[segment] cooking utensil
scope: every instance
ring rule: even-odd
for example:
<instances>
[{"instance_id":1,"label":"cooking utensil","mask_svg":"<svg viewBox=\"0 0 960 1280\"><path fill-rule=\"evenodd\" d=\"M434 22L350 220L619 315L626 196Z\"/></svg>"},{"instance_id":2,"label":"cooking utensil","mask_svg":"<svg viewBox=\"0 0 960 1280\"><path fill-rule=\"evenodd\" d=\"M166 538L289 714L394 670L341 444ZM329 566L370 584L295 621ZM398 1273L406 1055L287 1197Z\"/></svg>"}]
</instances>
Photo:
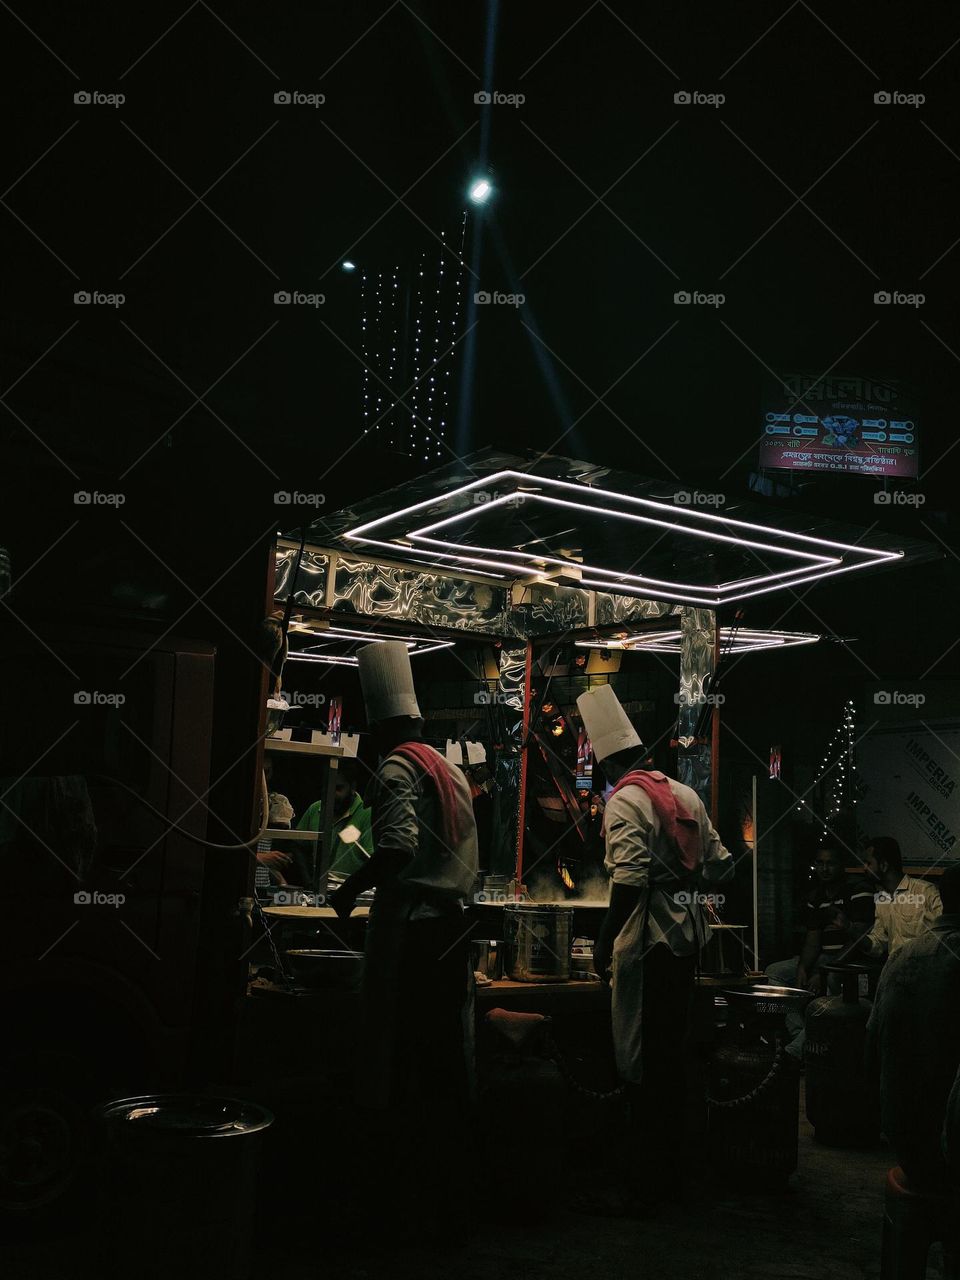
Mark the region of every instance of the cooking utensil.
<instances>
[{"instance_id":1,"label":"cooking utensil","mask_svg":"<svg viewBox=\"0 0 960 1280\"><path fill-rule=\"evenodd\" d=\"M524 982L561 982L569 980L573 909L565 906L527 903L507 903L504 908L504 933L507 949L507 973L512 980Z\"/></svg>"}]
</instances>

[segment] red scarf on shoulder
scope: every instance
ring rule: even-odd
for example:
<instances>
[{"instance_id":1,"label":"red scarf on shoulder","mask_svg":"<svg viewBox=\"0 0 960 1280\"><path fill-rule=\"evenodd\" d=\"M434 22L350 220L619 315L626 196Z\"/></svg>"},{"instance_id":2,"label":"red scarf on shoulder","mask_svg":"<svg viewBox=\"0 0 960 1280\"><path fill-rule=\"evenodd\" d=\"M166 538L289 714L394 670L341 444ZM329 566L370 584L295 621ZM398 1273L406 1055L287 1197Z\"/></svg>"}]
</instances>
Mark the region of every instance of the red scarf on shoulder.
<instances>
[{"instance_id":1,"label":"red scarf on shoulder","mask_svg":"<svg viewBox=\"0 0 960 1280\"><path fill-rule=\"evenodd\" d=\"M699 824L677 800L665 775L658 771L636 770L626 774L615 786L611 795L630 785L638 786L649 796L662 828L667 834L677 850L681 863L686 870L693 871L699 866L701 859L701 848Z\"/></svg>"},{"instance_id":2,"label":"red scarf on shoulder","mask_svg":"<svg viewBox=\"0 0 960 1280\"><path fill-rule=\"evenodd\" d=\"M460 819L457 795L450 767L439 753L422 741L408 741L393 748L389 754L402 756L421 768L434 785L441 811L443 828L444 856L449 857L461 839Z\"/></svg>"}]
</instances>

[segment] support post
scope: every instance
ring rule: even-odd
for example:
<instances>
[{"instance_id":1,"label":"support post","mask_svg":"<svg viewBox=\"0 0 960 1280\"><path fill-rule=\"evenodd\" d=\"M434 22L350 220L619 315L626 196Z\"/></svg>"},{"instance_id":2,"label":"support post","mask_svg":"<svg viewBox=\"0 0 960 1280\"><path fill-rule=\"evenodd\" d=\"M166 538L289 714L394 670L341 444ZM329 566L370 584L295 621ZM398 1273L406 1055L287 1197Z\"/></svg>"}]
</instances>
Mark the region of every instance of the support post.
<instances>
[{"instance_id":1,"label":"support post","mask_svg":"<svg viewBox=\"0 0 960 1280\"><path fill-rule=\"evenodd\" d=\"M714 610L684 606L681 611L681 644L680 681L678 695L678 780L693 788L708 806L711 802L711 743L697 740L697 726L702 716L714 669L716 638L716 618Z\"/></svg>"},{"instance_id":2,"label":"support post","mask_svg":"<svg viewBox=\"0 0 960 1280\"><path fill-rule=\"evenodd\" d=\"M522 646L504 647L500 651L496 698L498 710L497 722L503 726L503 749L498 753L495 778L500 816L499 829L502 834L489 869L499 874L519 875L522 858L522 836L524 821L525 754L523 747L528 722L532 657L532 645L528 643Z\"/></svg>"}]
</instances>

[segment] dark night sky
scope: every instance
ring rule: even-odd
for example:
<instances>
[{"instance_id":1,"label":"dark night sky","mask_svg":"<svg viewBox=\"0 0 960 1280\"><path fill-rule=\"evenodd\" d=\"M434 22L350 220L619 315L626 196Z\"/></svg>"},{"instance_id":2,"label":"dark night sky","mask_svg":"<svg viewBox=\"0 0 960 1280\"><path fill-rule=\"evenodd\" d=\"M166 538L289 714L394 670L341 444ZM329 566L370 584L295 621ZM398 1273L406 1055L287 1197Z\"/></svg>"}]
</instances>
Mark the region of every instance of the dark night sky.
<instances>
[{"instance_id":1,"label":"dark night sky","mask_svg":"<svg viewBox=\"0 0 960 1280\"><path fill-rule=\"evenodd\" d=\"M199 586L275 520L274 489L323 489L330 510L400 481L411 464L361 443L357 281L338 270L345 252L368 269L412 258L458 224L485 130L498 196L485 218L477 288L524 292L524 307L471 309L466 322L478 321L471 434L455 448L549 449L744 497L755 450L761 387L770 370L850 371L903 380L922 397L922 511L882 511L881 527L955 544L951 513L956 468L954 392L960 356L955 304L960 276L960 127L960 11L945 4L750 2L654 5L509 1L499 6L493 81L482 74L489 7L483 3L178 3L144 6L38 4L0 16L8 56L4 200L2 384L6 395L4 535L24 565L64 534L49 562L77 584L102 573L139 576L176 595L166 563ZM772 598L751 608L750 620L857 635L870 671L922 673L950 644L941 611L959 582L953 554L915 574L819 588L814 599ZM796 503L866 527L878 519L871 480L853 477L812 485ZM74 489L123 490L125 531L110 510L75 522ZM830 689L866 677L861 660L839 649L809 677ZM324 291L323 309L278 310L272 303L276 288ZM122 309L74 307L76 289L123 290ZM676 289L724 292L722 309L675 307ZM925 293L921 309L875 307L877 289ZM472 95L482 87L526 95L522 106L476 107ZM274 106L277 89L325 93L323 107ZM127 94L122 107L73 105L77 89ZM926 94L922 107L875 105L879 89ZM726 95L721 107L674 105L679 89ZM952 675L956 649L936 671Z\"/></svg>"}]
</instances>

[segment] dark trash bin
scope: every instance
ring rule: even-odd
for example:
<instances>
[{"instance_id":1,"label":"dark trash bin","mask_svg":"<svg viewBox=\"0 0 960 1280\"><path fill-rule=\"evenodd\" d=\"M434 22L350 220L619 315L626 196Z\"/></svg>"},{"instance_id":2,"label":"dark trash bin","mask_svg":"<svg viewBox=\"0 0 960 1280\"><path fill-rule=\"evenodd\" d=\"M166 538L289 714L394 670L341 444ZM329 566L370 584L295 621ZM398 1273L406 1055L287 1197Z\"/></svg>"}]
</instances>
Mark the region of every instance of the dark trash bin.
<instances>
[{"instance_id":1,"label":"dark trash bin","mask_svg":"<svg viewBox=\"0 0 960 1280\"><path fill-rule=\"evenodd\" d=\"M97 1243L101 1275L111 1279L165 1280L212 1274L223 1280L249 1280L252 1263L252 1242L260 1136L273 1122L273 1115L255 1103L229 1098L171 1094L128 1098L105 1104L96 1111L102 1127L103 1163Z\"/></svg>"}]
</instances>

